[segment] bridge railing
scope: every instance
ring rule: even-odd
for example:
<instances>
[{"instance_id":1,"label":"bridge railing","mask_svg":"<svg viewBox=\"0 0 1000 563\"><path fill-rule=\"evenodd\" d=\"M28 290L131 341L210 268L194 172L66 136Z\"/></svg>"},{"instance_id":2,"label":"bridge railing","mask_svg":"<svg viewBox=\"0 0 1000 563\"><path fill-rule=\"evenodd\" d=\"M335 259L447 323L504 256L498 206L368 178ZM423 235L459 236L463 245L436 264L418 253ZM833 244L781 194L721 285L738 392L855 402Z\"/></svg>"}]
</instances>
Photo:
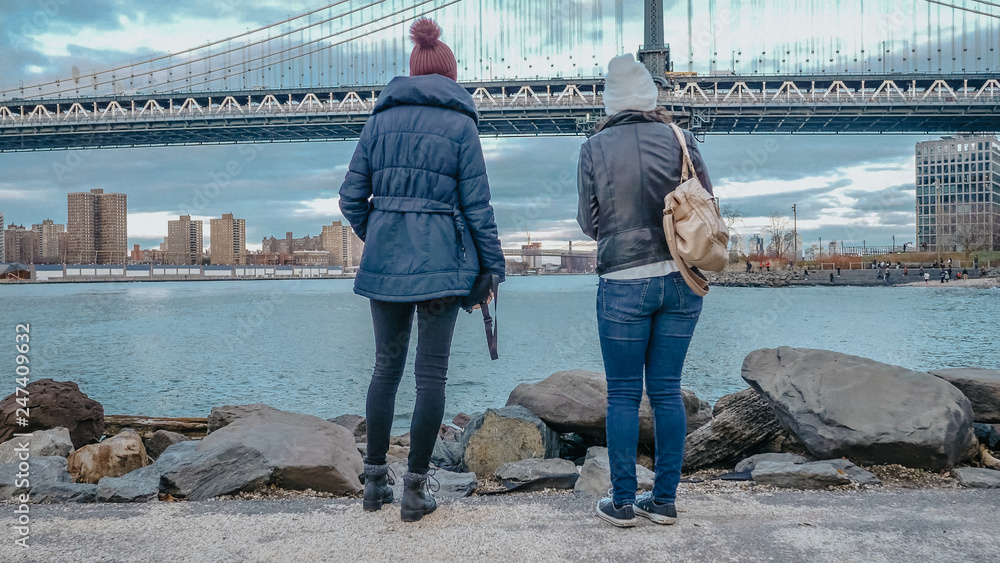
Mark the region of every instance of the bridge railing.
<instances>
[{"instance_id":1,"label":"bridge railing","mask_svg":"<svg viewBox=\"0 0 1000 563\"><path fill-rule=\"evenodd\" d=\"M968 80L954 81L943 79L925 81L918 85L917 81L876 80L872 81L858 80L828 80L818 87L816 81L774 80L735 80L708 82L703 80L682 82L672 90L661 94L661 101L694 105L765 104L844 104L859 105L895 103L916 104L975 104L1000 102L1000 78L985 78L970 86Z\"/></svg>"},{"instance_id":2,"label":"bridge railing","mask_svg":"<svg viewBox=\"0 0 1000 563\"><path fill-rule=\"evenodd\" d=\"M286 100L272 94L242 97L222 95L191 97L110 100L95 102L39 101L39 103L0 105L0 125L15 125L129 121L151 121L184 118L212 118L296 115L366 114L371 112L377 100L370 92L350 92L337 94L317 92ZM571 84L559 92L539 91L527 86L491 94L488 88L476 88L472 94L478 108L482 110L495 110L525 108L603 108L603 97L594 89L590 91Z\"/></svg>"}]
</instances>

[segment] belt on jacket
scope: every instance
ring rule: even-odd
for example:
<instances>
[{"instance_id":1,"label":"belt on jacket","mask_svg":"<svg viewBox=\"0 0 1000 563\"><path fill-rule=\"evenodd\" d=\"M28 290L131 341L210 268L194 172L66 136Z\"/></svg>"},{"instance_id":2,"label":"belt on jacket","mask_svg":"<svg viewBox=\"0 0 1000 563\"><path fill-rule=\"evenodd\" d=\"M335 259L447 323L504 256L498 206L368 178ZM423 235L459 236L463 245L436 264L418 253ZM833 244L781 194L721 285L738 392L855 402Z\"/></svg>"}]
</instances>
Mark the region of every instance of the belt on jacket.
<instances>
[{"instance_id":1,"label":"belt on jacket","mask_svg":"<svg viewBox=\"0 0 1000 563\"><path fill-rule=\"evenodd\" d=\"M461 210L454 206L438 201L424 198L412 197L399 197L377 196L371 199L373 209L389 212L408 213L423 213L451 215L455 226L460 252L459 259L464 262L466 255L466 249L464 245L464 235L466 228L465 220Z\"/></svg>"}]
</instances>

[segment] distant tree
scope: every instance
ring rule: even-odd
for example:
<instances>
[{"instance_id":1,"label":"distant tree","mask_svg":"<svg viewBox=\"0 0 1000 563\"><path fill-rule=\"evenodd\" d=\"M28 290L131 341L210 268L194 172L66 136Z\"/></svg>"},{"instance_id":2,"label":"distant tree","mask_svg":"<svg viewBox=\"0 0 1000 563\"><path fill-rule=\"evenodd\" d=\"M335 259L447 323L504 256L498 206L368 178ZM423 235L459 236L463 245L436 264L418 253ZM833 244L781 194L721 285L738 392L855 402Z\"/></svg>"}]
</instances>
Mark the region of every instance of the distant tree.
<instances>
[{"instance_id":1,"label":"distant tree","mask_svg":"<svg viewBox=\"0 0 1000 563\"><path fill-rule=\"evenodd\" d=\"M736 224L742 224L743 220L743 214L739 209L727 204L720 205L720 211L727 226L731 232L736 232L735 227Z\"/></svg>"},{"instance_id":2,"label":"distant tree","mask_svg":"<svg viewBox=\"0 0 1000 563\"><path fill-rule=\"evenodd\" d=\"M787 216L782 215L777 212L772 212L769 218L769 224L766 229L766 233L770 239L770 247L772 254L778 257L783 257L790 248L786 241L785 235L789 227L789 220Z\"/></svg>"},{"instance_id":3,"label":"distant tree","mask_svg":"<svg viewBox=\"0 0 1000 563\"><path fill-rule=\"evenodd\" d=\"M954 239L955 244L962 249L967 259L975 252L988 249L990 241L985 229L981 226L963 222L958 225L955 232Z\"/></svg>"}]
</instances>

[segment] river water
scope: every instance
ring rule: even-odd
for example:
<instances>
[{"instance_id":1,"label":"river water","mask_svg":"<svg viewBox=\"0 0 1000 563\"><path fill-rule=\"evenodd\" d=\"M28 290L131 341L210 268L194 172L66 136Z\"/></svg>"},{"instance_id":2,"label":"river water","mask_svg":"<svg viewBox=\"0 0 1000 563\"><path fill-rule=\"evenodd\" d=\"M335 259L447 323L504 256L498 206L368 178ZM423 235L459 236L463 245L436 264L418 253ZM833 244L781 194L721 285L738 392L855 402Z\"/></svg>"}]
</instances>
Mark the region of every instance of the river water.
<instances>
[{"instance_id":1,"label":"river water","mask_svg":"<svg viewBox=\"0 0 1000 563\"><path fill-rule=\"evenodd\" d=\"M0 333L13 345L15 323L31 323L31 379L75 380L83 391L103 404L106 413L163 416L206 416L213 405L259 403L327 418L348 413L362 414L374 356L371 321L367 300L352 293L352 280L286 280L81 284L29 284L0 286ZM784 345L835 350L920 370L965 366L1000 367L997 321L1000 316L1000 290L920 287L713 288L705 303L684 371L684 385L710 401L746 387L739 373L744 356L754 349ZM505 404L508 394L518 383L539 381L555 371L570 369L604 370L596 332L595 300L598 279L592 276L511 277L501 288L499 304L500 361L489 360L481 316L460 313L449 374L446 420L463 411L469 413ZM396 429L406 428L414 401L411 346L409 368L397 398ZM13 367L3 390L0 397L14 391ZM8 366L13 366L14 346L8 346Z\"/></svg>"}]
</instances>

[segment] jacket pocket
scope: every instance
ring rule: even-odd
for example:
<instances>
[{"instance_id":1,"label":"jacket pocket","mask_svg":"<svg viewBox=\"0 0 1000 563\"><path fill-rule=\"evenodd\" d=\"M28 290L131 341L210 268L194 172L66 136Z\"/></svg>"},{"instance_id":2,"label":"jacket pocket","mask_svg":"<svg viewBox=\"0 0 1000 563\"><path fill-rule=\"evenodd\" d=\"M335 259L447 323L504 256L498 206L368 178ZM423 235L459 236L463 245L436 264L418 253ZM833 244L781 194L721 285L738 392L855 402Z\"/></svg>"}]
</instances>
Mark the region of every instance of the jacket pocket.
<instances>
[{"instance_id":1,"label":"jacket pocket","mask_svg":"<svg viewBox=\"0 0 1000 563\"><path fill-rule=\"evenodd\" d=\"M601 286L601 304L603 315L608 319L620 321L630 321L641 315L651 279L623 280L606 279L602 278L600 282Z\"/></svg>"}]
</instances>

